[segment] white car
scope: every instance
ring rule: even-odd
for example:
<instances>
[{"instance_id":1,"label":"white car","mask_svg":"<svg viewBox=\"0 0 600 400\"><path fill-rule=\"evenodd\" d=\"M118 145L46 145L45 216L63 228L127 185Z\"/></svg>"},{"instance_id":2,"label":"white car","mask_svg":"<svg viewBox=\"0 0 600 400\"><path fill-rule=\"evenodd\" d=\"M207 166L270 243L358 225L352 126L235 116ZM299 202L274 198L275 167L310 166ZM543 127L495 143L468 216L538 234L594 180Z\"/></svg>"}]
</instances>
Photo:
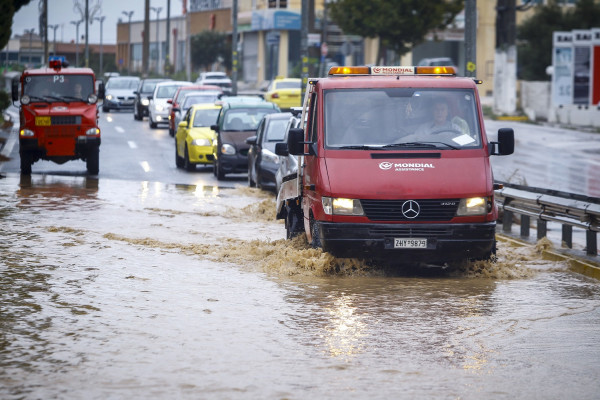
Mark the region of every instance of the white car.
<instances>
[{"instance_id":1,"label":"white car","mask_svg":"<svg viewBox=\"0 0 600 400\"><path fill-rule=\"evenodd\" d=\"M187 81L170 81L158 83L156 86L151 97L149 107L149 114L148 118L150 127L154 129L160 124L168 124L168 119L169 109L167 101L173 97L178 87L192 85L192 83Z\"/></svg>"},{"instance_id":2,"label":"white car","mask_svg":"<svg viewBox=\"0 0 600 400\"><path fill-rule=\"evenodd\" d=\"M196 81L196 84L203 85L215 85L221 87L225 94L232 94L232 82L230 78L223 72L202 72Z\"/></svg>"}]
</instances>

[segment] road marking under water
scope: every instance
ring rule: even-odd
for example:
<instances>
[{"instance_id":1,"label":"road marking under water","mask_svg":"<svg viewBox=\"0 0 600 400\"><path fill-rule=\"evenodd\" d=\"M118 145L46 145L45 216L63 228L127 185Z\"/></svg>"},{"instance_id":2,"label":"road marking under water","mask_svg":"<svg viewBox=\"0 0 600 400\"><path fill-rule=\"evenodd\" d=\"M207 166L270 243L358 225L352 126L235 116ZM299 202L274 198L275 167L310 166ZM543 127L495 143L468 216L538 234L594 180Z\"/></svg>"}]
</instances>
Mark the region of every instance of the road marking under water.
<instances>
[{"instance_id":1,"label":"road marking under water","mask_svg":"<svg viewBox=\"0 0 600 400\"><path fill-rule=\"evenodd\" d=\"M117 127L116 125L115 130L120 133L125 133L125 131L122 127L118 126Z\"/></svg>"},{"instance_id":2,"label":"road marking under water","mask_svg":"<svg viewBox=\"0 0 600 400\"><path fill-rule=\"evenodd\" d=\"M130 148L132 149L136 149L137 147L136 143L133 141L129 141L127 142Z\"/></svg>"},{"instance_id":3,"label":"road marking under water","mask_svg":"<svg viewBox=\"0 0 600 400\"><path fill-rule=\"evenodd\" d=\"M142 168L145 172L150 172L151 170L149 163L146 161L141 161L140 164Z\"/></svg>"}]
</instances>

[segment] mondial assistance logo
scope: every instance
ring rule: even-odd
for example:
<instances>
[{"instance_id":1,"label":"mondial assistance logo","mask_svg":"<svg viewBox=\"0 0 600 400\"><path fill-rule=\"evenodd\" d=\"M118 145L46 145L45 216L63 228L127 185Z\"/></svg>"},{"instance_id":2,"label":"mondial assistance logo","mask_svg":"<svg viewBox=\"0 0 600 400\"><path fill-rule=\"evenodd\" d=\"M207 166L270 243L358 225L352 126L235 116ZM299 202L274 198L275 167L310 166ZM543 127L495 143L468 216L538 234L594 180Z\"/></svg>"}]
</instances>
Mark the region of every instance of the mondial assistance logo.
<instances>
[{"instance_id":1,"label":"mondial assistance logo","mask_svg":"<svg viewBox=\"0 0 600 400\"><path fill-rule=\"evenodd\" d=\"M400 163L396 163L385 161L379 164L379 168L383 170L408 171L419 171L421 172L426 170L424 169L432 169L436 167L433 164L429 163L406 162Z\"/></svg>"}]
</instances>

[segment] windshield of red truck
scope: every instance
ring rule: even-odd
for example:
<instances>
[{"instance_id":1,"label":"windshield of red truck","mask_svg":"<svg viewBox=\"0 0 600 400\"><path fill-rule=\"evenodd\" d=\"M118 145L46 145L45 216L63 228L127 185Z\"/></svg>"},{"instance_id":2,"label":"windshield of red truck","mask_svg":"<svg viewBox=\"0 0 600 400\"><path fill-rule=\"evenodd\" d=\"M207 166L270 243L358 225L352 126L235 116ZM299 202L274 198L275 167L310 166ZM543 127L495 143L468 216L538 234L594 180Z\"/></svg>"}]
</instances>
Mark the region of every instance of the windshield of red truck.
<instances>
[{"instance_id":1,"label":"windshield of red truck","mask_svg":"<svg viewBox=\"0 0 600 400\"><path fill-rule=\"evenodd\" d=\"M24 77L24 94L29 96L32 101L44 101L48 102L57 101L63 101L67 102L74 101L87 101L88 96L94 93L94 88L93 77L88 75L51 74L53 75L32 75Z\"/></svg>"},{"instance_id":2,"label":"windshield of red truck","mask_svg":"<svg viewBox=\"0 0 600 400\"><path fill-rule=\"evenodd\" d=\"M474 92L466 89L426 89L404 88L371 88L367 89L338 89L325 91L324 112L324 134L326 147L331 148L423 148L433 147L459 149L480 147L482 143Z\"/></svg>"}]
</instances>

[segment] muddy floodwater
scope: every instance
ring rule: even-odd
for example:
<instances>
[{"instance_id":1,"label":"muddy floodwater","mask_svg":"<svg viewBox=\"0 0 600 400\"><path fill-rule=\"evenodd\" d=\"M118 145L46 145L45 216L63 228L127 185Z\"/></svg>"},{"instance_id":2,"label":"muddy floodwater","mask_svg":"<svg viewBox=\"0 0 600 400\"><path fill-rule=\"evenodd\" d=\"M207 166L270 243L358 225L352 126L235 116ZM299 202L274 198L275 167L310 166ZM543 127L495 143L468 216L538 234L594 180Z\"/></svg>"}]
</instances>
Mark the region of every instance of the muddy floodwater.
<instances>
[{"instance_id":1,"label":"muddy floodwater","mask_svg":"<svg viewBox=\"0 0 600 400\"><path fill-rule=\"evenodd\" d=\"M499 242L499 262L461 265L452 270L381 266L354 260L337 259L308 247L304 240L285 241L283 224L274 220L274 196L253 189L166 185L158 183L43 176L22 179L16 174L0 180L0 399L549 399L599 399L600 389L600 286L597 281L570 272L563 264L540 260L535 249Z\"/></svg>"}]
</instances>

